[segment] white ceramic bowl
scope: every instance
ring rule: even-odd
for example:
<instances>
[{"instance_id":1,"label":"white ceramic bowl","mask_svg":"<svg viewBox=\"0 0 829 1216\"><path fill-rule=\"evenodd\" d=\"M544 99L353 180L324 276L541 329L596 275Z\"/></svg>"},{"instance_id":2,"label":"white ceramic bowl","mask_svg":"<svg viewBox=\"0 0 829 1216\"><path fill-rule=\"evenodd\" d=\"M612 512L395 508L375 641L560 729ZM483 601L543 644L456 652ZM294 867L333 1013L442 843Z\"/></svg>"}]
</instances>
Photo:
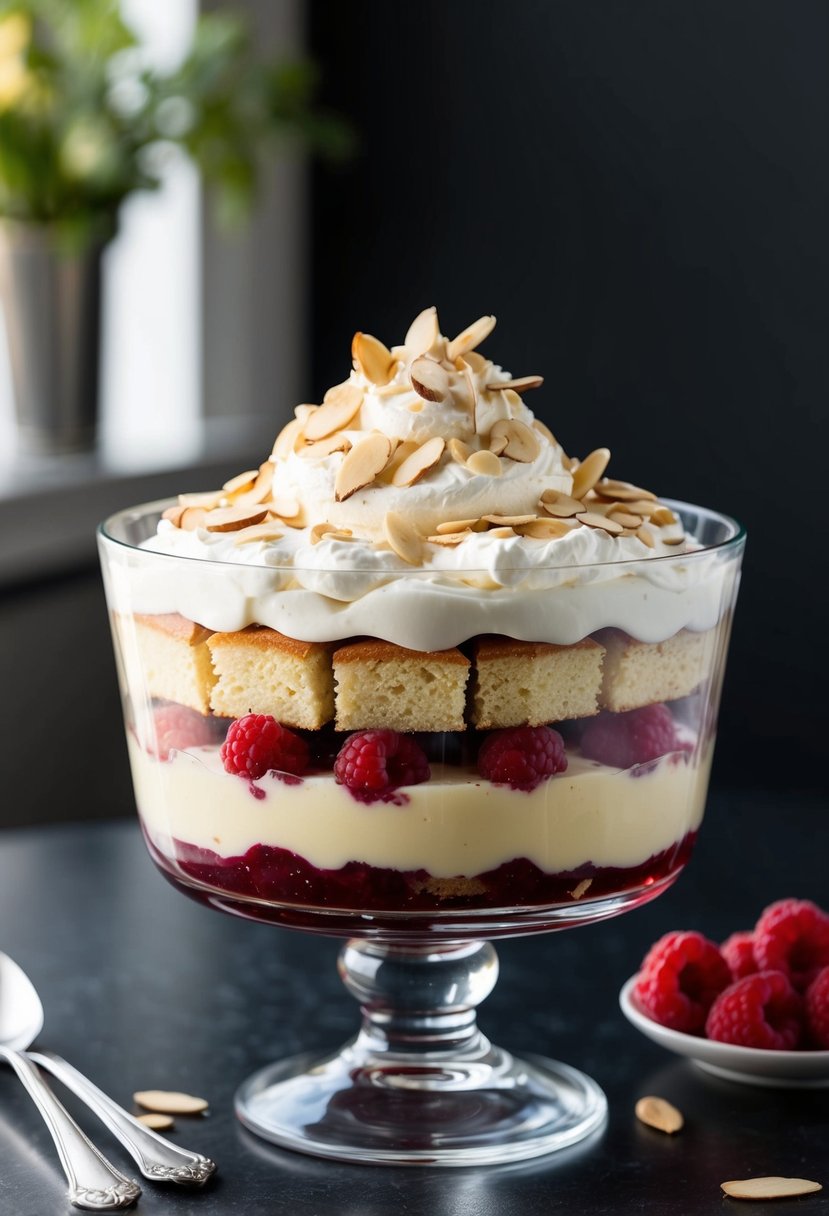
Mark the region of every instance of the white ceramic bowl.
<instances>
[{"instance_id":1,"label":"white ceramic bowl","mask_svg":"<svg viewBox=\"0 0 829 1216\"><path fill-rule=\"evenodd\" d=\"M789 1051L756 1049L719 1042L669 1029L657 1023L644 1013L635 1002L633 991L638 976L633 976L624 984L619 997L622 1012L631 1024L654 1042L674 1053L691 1059L697 1066L714 1075L738 1082L774 1087L820 1088L829 1086L829 1050L813 1051Z\"/></svg>"}]
</instances>

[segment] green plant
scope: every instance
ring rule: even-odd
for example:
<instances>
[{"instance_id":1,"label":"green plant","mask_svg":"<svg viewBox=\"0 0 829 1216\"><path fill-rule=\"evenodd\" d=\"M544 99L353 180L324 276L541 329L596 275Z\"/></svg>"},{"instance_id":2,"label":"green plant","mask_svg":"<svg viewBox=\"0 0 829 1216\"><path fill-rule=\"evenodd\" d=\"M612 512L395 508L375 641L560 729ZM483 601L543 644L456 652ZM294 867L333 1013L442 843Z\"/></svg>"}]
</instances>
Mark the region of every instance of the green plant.
<instances>
[{"instance_id":1,"label":"green plant","mask_svg":"<svg viewBox=\"0 0 829 1216\"><path fill-rule=\"evenodd\" d=\"M117 0L0 0L0 216L53 225L63 241L77 245L112 231L119 205L132 191L157 188L165 156L175 144L190 153L215 195L220 217L232 221L247 211L254 196L260 164L276 139L289 140L327 155L346 155L352 138L346 125L314 104L315 73L307 62L276 63L255 54L248 28L237 18L217 13L200 16L188 55L168 73L148 66L137 37L119 15Z\"/></svg>"}]
</instances>

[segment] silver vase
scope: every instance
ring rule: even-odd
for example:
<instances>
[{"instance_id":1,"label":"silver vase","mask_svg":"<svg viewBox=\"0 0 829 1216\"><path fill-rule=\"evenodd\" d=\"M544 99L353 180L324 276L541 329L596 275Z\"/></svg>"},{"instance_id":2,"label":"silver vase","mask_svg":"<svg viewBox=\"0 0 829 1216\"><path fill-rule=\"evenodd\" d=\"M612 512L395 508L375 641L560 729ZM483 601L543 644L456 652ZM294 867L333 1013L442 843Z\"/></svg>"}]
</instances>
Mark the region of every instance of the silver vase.
<instances>
[{"instance_id":1,"label":"silver vase","mask_svg":"<svg viewBox=\"0 0 829 1216\"><path fill-rule=\"evenodd\" d=\"M98 413L100 341L101 263L106 241L98 241L81 252L68 254L59 249L50 226L0 220L0 305L3 311L10 358L18 431L22 447L31 452L51 454L90 450L95 447Z\"/></svg>"}]
</instances>

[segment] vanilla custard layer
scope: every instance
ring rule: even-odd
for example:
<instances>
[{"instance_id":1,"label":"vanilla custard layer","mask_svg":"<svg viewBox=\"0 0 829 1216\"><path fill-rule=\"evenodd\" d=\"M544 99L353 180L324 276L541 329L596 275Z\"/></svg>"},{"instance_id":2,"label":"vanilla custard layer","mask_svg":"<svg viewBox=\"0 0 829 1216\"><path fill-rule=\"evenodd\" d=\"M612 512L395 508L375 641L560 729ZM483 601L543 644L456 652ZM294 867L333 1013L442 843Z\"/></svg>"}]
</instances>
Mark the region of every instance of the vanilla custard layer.
<instances>
[{"instance_id":1,"label":"vanilla custard layer","mask_svg":"<svg viewBox=\"0 0 829 1216\"><path fill-rule=\"evenodd\" d=\"M548 874L570 870L588 862L601 867L633 867L675 844L701 823L708 781L711 748L702 760L667 755L638 776L572 755L567 770L527 793L487 782L470 770L433 764L431 781L399 791L409 799L404 804L359 802L329 774L306 777L298 784L286 784L270 773L255 783L265 796L255 798L246 779L224 772L217 747L192 749L161 762L146 753L130 735L129 747L137 804L145 826L160 851L172 854L171 839L181 840L227 858L242 855L257 843L288 850L320 869L339 869L351 860L404 871L423 869L436 877L475 876L516 858L527 858Z\"/></svg>"}]
</instances>

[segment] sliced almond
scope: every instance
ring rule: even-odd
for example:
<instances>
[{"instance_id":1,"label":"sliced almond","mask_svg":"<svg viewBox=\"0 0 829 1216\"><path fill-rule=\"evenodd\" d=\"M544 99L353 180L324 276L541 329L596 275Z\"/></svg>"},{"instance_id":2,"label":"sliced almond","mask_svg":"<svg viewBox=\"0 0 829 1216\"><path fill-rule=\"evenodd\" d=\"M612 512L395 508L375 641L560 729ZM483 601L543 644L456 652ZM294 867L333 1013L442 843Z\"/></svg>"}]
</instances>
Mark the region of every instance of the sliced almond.
<instances>
[{"instance_id":1,"label":"sliced almond","mask_svg":"<svg viewBox=\"0 0 829 1216\"><path fill-rule=\"evenodd\" d=\"M383 532L386 539L395 553L404 561L412 565L420 565L423 551L421 537L411 523L401 514L394 512L387 512L384 517L383 524Z\"/></svg>"},{"instance_id":2,"label":"sliced almond","mask_svg":"<svg viewBox=\"0 0 829 1216\"><path fill-rule=\"evenodd\" d=\"M459 359L462 357L469 366L473 372L480 375L485 372L490 363L486 358L476 351L468 350L456 360L456 366L458 366ZM462 366L457 368L462 371Z\"/></svg>"},{"instance_id":3,"label":"sliced almond","mask_svg":"<svg viewBox=\"0 0 829 1216\"><path fill-rule=\"evenodd\" d=\"M412 485L432 469L441 459L445 446L445 442L441 436L434 436L416 449L398 466L392 477L392 484L397 487Z\"/></svg>"},{"instance_id":4,"label":"sliced almond","mask_svg":"<svg viewBox=\"0 0 829 1216\"><path fill-rule=\"evenodd\" d=\"M418 449L419 443L414 440L405 440L395 444L389 459L381 472L377 479L385 484L391 484L393 475L406 458Z\"/></svg>"},{"instance_id":5,"label":"sliced almond","mask_svg":"<svg viewBox=\"0 0 829 1216\"><path fill-rule=\"evenodd\" d=\"M190 507L203 508L206 510L210 510L219 505L223 497L223 491L214 491L202 493L183 493L178 495L178 504L183 507Z\"/></svg>"},{"instance_id":6,"label":"sliced almond","mask_svg":"<svg viewBox=\"0 0 829 1216\"><path fill-rule=\"evenodd\" d=\"M316 412L319 407L315 404L306 403L296 406L294 410L295 418L304 426L310 417Z\"/></svg>"},{"instance_id":7,"label":"sliced almond","mask_svg":"<svg viewBox=\"0 0 829 1216\"><path fill-rule=\"evenodd\" d=\"M180 505L178 505L166 509L162 514L161 518L171 523L176 527L180 527L182 517L186 508Z\"/></svg>"},{"instance_id":8,"label":"sliced almond","mask_svg":"<svg viewBox=\"0 0 829 1216\"><path fill-rule=\"evenodd\" d=\"M230 496L243 492L252 488L259 472L255 469L243 472L225 482L222 488Z\"/></svg>"},{"instance_id":9,"label":"sliced almond","mask_svg":"<svg viewBox=\"0 0 829 1216\"><path fill-rule=\"evenodd\" d=\"M392 378L396 362L391 352L382 342L372 335L358 332L354 336L352 343L352 356L359 369L371 383L380 386L386 385Z\"/></svg>"},{"instance_id":10,"label":"sliced almond","mask_svg":"<svg viewBox=\"0 0 829 1216\"><path fill-rule=\"evenodd\" d=\"M650 518L659 507L655 500L643 499L635 500L614 500L626 510L630 513L641 515L644 518Z\"/></svg>"},{"instance_id":11,"label":"sliced almond","mask_svg":"<svg viewBox=\"0 0 829 1216\"><path fill-rule=\"evenodd\" d=\"M449 440L448 447L449 452L453 460L460 464L465 465L470 457L471 451L464 442L457 438L453 438Z\"/></svg>"},{"instance_id":12,"label":"sliced almond","mask_svg":"<svg viewBox=\"0 0 829 1216\"><path fill-rule=\"evenodd\" d=\"M560 518L571 518L584 511L584 505L578 500L568 495L552 490L547 490L542 493L540 505L547 514Z\"/></svg>"},{"instance_id":13,"label":"sliced almond","mask_svg":"<svg viewBox=\"0 0 829 1216\"><path fill-rule=\"evenodd\" d=\"M579 900L587 892L592 884L593 878L585 878L579 882L575 888L570 893L572 899Z\"/></svg>"},{"instance_id":14,"label":"sliced almond","mask_svg":"<svg viewBox=\"0 0 829 1216\"><path fill-rule=\"evenodd\" d=\"M512 390L519 393L539 387L543 384L544 380L542 376L538 375L533 375L499 382L486 383L486 389L490 392L495 392L508 390Z\"/></svg>"},{"instance_id":15,"label":"sliced almond","mask_svg":"<svg viewBox=\"0 0 829 1216\"><path fill-rule=\"evenodd\" d=\"M322 459L336 452L349 450L352 445L350 440L340 431L315 442L309 444L299 449L298 453L301 457L311 459Z\"/></svg>"},{"instance_id":16,"label":"sliced almond","mask_svg":"<svg viewBox=\"0 0 829 1216\"><path fill-rule=\"evenodd\" d=\"M823 1189L820 1183L804 1179L774 1176L765 1176L725 1182L721 1184L721 1188L726 1195L734 1198L750 1200L768 1200L802 1195L819 1192Z\"/></svg>"},{"instance_id":17,"label":"sliced almond","mask_svg":"<svg viewBox=\"0 0 829 1216\"><path fill-rule=\"evenodd\" d=\"M447 346L447 359L453 363L459 356L463 355L479 346L494 329L497 319L493 316L483 316L455 337Z\"/></svg>"},{"instance_id":18,"label":"sliced almond","mask_svg":"<svg viewBox=\"0 0 829 1216\"><path fill-rule=\"evenodd\" d=\"M464 520L448 521L438 525L435 531L439 534L450 534L470 530L479 522L477 518Z\"/></svg>"},{"instance_id":19,"label":"sliced almond","mask_svg":"<svg viewBox=\"0 0 829 1216\"><path fill-rule=\"evenodd\" d=\"M261 464L252 487L245 492L232 496L232 505L249 507L261 503L268 498L271 492L275 470L273 463L269 460Z\"/></svg>"},{"instance_id":20,"label":"sliced almond","mask_svg":"<svg viewBox=\"0 0 829 1216\"><path fill-rule=\"evenodd\" d=\"M680 1131L684 1125L684 1118L680 1111L665 1099L655 1096L649 1095L641 1098L636 1102L635 1111L636 1116L643 1124L671 1135Z\"/></svg>"},{"instance_id":21,"label":"sliced almond","mask_svg":"<svg viewBox=\"0 0 829 1216\"><path fill-rule=\"evenodd\" d=\"M635 536L648 547L652 549L656 546L653 537L646 526L641 526L635 530Z\"/></svg>"},{"instance_id":22,"label":"sliced almond","mask_svg":"<svg viewBox=\"0 0 829 1216\"><path fill-rule=\"evenodd\" d=\"M310 543L313 545L319 543L326 535L341 534L345 533L349 538L352 534L350 529L340 529L335 525L328 522L322 522L313 526L310 531Z\"/></svg>"},{"instance_id":23,"label":"sliced almond","mask_svg":"<svg viewBox=\"0 0 829 1216\"><path fill-rule=\"evenodd\" d=\"M470 414L473 430L477 430L477 409L478 397L472 367L464 357L459 357L457 362L464 377L467 391L467 405Z\"/></svg>"},{"instance_id":24,"label":"sliced almond","mask_svg":"<svg viewBox=\"0 0 829 1216\"><path fill-rule=\"evenodd\" d=\"M304 433L306 440L313 442L322 439L347 426L352 420L362 405L364 394L357 386L347 385L342 387L336 398L324 402L305 422Z\"/></svg>"},{"instance_id":25,"label":"sliced almond","mask_svg":"<svg viewBox=\"0 0 829 1216\"><path fill-rule=\"evenodd\" d=\"M603 530L612 535L619 535L623 532L623 527L611 518L592 512L582 512L575 517L581 523L589 527Z\"/></svg>"},{"instance_id":26,"label":"sliced almond","mask_svg":"<svg viewBox=\"0 0 829 1216\"><path fill-rule=\"evenodd\" d=\"M449 374L441 364L425 356L421 356L413 361L410 371L410 379L414 391L425 400L432 402L442 402L449 394L451 388Z\"/></svg>"},{"instance_id":27,"label":"sliced almond","mask_svg":"<svg viewBox=\"0 0 829 1216\"><path fill-rule=\"evenodd\" d=\"M489 530L487 534L490 537L500 539L505 539L516 535L511 527L496 527Z\"/></svg>"},{"instance_id":28,"label":"sliced almond","mask_svg":"<svg viewBox=\"0 0 829 1216\"><path fill-rule=\"evenodd\" d=\"M209 1104L205 1099L184 1093L173 1091L151 1090L135 1092L132 1097L138 1106L150 1111L167 1114L195 1114L207 1110Z\"/></svg>"},{"instance_id":29,"label":"sliced almond","mask_svg":"<svg viewBox=\"0 0 829 1216\"><path fill-rule=\"evenodd\" d=\"M386 436L378 433L371 433L355 444L345 456L335 478L335 497L338 502L344 501L357 491L369 485L385 466L392 451L392 443Z\"/></svg>"},{"instance_id":30,"label":"sliced almond","mask_svg":"<svg viewBox=\"0 0 829 1216\"><path fill-rule=\"evenodd\" d=\"M179 526L184 530L191 531L203 526L208 512L202 507L194 506L185 508L180 520Z\"/></svg>"},{"instance_id":31,"label":"sliced almond","mask_svg":"<svg viewBox=\"0 0 829 1216\"><path fill-rule=\"evenodd\" d=\"M272 460L280 461L287 460L294 450L301 438L303 429L300 419L295 418L284 427L275 440L271 456Z\"/></svg>"},{"instance_id":32,"label":"sliced almond","mask_svg":"<svg viewBox=\"0 0 829 1216\"><path fill-rule=\"evenodd\" d=\"M656 526L661 527L677 523L677 516L668 508L664 506L659 506L650 514L650 522Z\"/></svg>"},{"instance_id":33,"label":"sliced almond","mask_svg":"<svg viewBox=\"0 0 829 1216\"><path fill-rule=\"evenodd\" d=\"M580 464L573 477L572 496L576 498L582 498L587 492L593 488L602 476L610 460L610 451L606 448L598 448L589 454Z\"/></svg>"},{"instance_id":34,"label":"sliced almond","mask_svg":"<svg viewBox=\"0 0 829 1216\"><path fill-rule=\"evenodd\" d=\"M625 501L629 502L640 499L647 500L655 500L657 495L629 483L612 479L602 478L598 483L594 483L596 490L602 497L619 501Z\"/></svg>"},{"instance_id":35,"label":"sliced almond","mask_svg":"<svg viewBox=\"0 0 829 1216\"><path fill-rule=\"evenodd\" d=\"M467 537L473 534L469 528L464 530L452 533L438 533L427 538L430 543L445 546L454 546L460 543Z\"/></svg>"},{"instance_id":36,"label":"sliced almond","mask_svg":"<svg viewBox=\"0 0 829 1216\"><path fill-rule=\"evenodd\" d=\"M537 459L540 452L540 442L536 433L533 429L517 419L501 419L493 425L490 435L490 441L504 436L508 440L503 455L517 462L530 463Z\"/></svg>"},{"instance_id":37,"label":"sliced almond","mask_svg":"<svg viewBox=\"0 0 829 1216\"><path fill-rule=\"evenodd\" d=\"M436 307L430 307L422 311L414 320L407 331L404 342L407 355L412 358L422 355L431 349L439 336L439 325Z\"/></svg>"},{"instance_id":38,"label":"sliced almond","mask_svg":"<svg viewBox=\"0 0 829 1216\"><path fill-rule=\"evenodd\" d=\"M271 512L283 519L288 520L294 520L300 513L300 506L297 500L289 497L275 496L268 505Z\"/></svg>"},{"instance_id":39,"label":"sliced almond","mask_svg":"<svg viewBox=\"0 0 829 1216\"><path fill-rule=\"evenodd\" d=\"M517 527L516 529L520 534L531 538L547 540L560 538L573 530L571 525L562 520L554 519L535 519L529 523Z\"/></svg>"},{"instance_id":40,"label":"sliced almond","mask_svg":"<svg viewBox=\"0 0 829 1216\"><path fill-rule=\"evenodd\" d=\"M227 508L217 508L208 512L205 517L203 526L210 532L225 532L236 531L262 522L266 517L270 508L266 506L239 507L235 506Z\"/></svg>"},{"instance_id":41,"label":"sliced almond","mask_svg":"<svg viewBox=\"0 0 829 1216\"><path fill-rule=\"evenodd\" d=\"M171 1115L158 1113L147 1113L136 1116L138 1122L154 1131L161 1131L170 1130L174 1125L174 1121Z\"/></svg>"},{"instance_id":42,"label":"sliced almond","mask_svg":"<svg viewBox=\"0 0 829 1216\"><path fill-rule=\"evenodd\" d=\"M484 520L496 526L507 526L511 528L515 526L533 522L536 518L535 514L530 514L507 516L495 514L482 516Z\"/></svg>"},{"instance_id":43,"label":"sliced almond","mask_svg":"<svg viewBox=\"0 0 829 1216\"><path fill-rule=\"evenodd\" d=\"M623 526L623 528L635 530L641 526L643 522L643 518L639 515L620 510L612 506L607 515Z\"/></svg>"},{"instance_id":44,"label":"sliced almond","mask_svg":"<svg viewBox=\"0 0 829 1216\"><path fill-rule=\"evenodd\" d=\"M241 529L234 538L234 545L239 546L250 543L280 539L285 535L284 530L276 521L266 521L262 523Z\"/></svg>"},{"instance_id":45,"label":"sliced almond","mask_svg":"<svg viewBox=\"0 0 829 1216\"><path fill-rule=\"evenodd\" d=\"M686 538L685 538L684 534L677 537L661 538L662 543L669 546L677 546L683 544Z\"/></svg>"},{"instance_id":46,"label":"sliced almond","mask_svg":"<svg viewBox=\"0 0 829 1216\"><path fill-rule=\"evenodd\" d=\"M480 450L470 454L465 463L470 472L476 475L500 476L502 471L500 460L492 451Z\"/></svg>"},{"instance_id":47,"label":"sliced almond","mask_svg":"<svg viewBox=\"0 0 829 1216\"><path fill-rule=\"evenodd\" d=\"M503 454L509 442L506 435L501 434L496 436L491 435L489 441L489 450L499 456Z\"/></svg>"}]
</instances>

